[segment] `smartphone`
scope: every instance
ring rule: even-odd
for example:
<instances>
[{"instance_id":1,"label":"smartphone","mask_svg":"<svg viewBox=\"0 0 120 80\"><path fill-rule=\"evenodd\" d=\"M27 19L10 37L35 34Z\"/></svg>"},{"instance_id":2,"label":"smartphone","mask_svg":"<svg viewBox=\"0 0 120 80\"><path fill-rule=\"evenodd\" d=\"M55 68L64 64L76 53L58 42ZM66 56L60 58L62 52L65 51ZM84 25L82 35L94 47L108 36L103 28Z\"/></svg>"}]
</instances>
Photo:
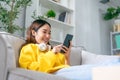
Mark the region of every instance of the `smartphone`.
<instances>
[{"instance_id":1,"label":"smartphone","mask_svg":"<svg viewBox=\"0 0 120 80\"><path fill-rule=\"evenodd\" d=\"M69 48L70 44L71 39L72 41L73 35L69 34L67 34L63 43L63 45ZM66 53L62 50L59 52L64 53Z\"/></svg>"}]
</instances>

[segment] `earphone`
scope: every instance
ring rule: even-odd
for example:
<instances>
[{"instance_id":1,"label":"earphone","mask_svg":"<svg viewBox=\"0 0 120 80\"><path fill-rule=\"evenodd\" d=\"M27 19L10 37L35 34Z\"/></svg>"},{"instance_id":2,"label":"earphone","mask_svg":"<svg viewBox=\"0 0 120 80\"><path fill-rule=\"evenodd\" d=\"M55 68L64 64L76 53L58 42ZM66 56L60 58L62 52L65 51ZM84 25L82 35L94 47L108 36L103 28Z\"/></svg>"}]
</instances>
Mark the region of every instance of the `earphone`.
<instances>
[{"instance_id":1,"label":"earphone","mask_svg":"<svg viewBox=\"0 0 120 80\"><path fill-rule=\"evenodd\" d=\"M37 45L41 51L44 51L48 49L49 51L51 48L51 46L49 45L44 44L46 43L39 43L41 44L37 44Z\"/></svg>"}]
</instances>

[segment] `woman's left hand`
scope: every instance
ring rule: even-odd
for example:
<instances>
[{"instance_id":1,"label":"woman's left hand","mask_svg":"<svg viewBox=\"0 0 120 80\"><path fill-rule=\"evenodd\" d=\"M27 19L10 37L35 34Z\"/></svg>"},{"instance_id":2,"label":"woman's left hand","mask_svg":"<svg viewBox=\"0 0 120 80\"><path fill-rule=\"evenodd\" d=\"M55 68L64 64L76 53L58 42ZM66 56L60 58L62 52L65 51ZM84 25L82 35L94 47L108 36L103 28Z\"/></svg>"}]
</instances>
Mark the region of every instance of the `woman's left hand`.
<instances>
[{"instance_id":1,"label":"woman's left hand","mask_svg":"<svg viewBox=\"0 0 120 80\"><path fill-rule=\"evenodd\" d=\"M70 45L68 49L66 46L62 46L62 49L65 53L64 54L66 58L67 62L67 64L70 64L70 55L72 44L71 40L70 43Z\"/></svg>"}]
</instances>

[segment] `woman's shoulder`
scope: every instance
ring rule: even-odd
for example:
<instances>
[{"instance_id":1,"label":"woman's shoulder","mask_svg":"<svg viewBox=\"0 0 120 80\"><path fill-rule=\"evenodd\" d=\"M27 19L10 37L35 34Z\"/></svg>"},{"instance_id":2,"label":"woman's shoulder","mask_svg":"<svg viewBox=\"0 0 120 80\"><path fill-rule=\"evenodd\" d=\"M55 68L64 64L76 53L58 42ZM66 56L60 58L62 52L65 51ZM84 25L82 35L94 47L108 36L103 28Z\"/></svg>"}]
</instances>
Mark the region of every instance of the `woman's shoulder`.
<instances>
[{"instance_id":1,"label":"woman's shoulder","mask_svg":"<svg viewBox=\"0 0 120 80\"><path fill-rule=\"evenodd\" d=\"M28 48L32 48L36 47L36 44L32 43L30 43L25 45L21 48L23 49Z\"/></svg>"},{"instance_id":2,"label":"woman's shoulder","mask_svg":"<svg viewBox=\"0 0 120 80\"><path fill-rule=\"evenodd\" d=\"M21 48L20 52L25 53L29 53L29 54L34 52L37 51L38 48L36 44L30 43L28 44L27 44Z\"/></svg>"},{"instance_id":3,"label":"woman's shoulder","mask_svg":"<svg viewBox=\"0 0 120 80\"><path fill-rule=\"evenodd\" d=\"M38 49L36 45L37 44L30 43L25 45L21 48L20 53L22 55L31 55L35 53L36 53L37 49Z\"/></svg>"}]
</instances>

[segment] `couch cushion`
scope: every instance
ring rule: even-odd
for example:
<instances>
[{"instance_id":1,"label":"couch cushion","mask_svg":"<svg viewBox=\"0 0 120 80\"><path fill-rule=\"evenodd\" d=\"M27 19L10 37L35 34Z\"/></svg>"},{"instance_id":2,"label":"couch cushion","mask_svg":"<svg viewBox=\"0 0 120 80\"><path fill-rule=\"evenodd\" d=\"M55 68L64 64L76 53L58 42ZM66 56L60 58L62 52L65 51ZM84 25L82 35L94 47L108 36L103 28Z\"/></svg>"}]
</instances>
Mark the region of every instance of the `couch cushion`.
<instances>
[{"instance_id":1,"label":"couch cushion","mask_svg":"<svg viewBox=\"0 0 120 80\"><path fill-rule=\"evenodd\" d=\"M99 55L89 52L83 50L82 53L82 64L105 64L110 63L119 62L120 58L120 56L106 55Z\"/></svg>"},{"instance_id":2,"label":"couch cushion","mask_svg":"<svg viewBox=\"0 0 120 80\"><path fill-rule=\"evenodd\" d=\"M14 54L13 54L15 58L15 59L16 63L15 61L17 67L18 65L18 60L21 46L25 41L23 38L21 38L14 36L10 35L6 35L6 39L8 39L7 42L8 40L11 46L12 44L12 49L14 50Z\"/></svg>"},{"instance_id":3,"label":"couch cushion","mask_svg":"<svg viewBox=\"0 0 120 80\"><path fill-rule=\"evenodd\" d=\"M76 65L80 65L82 60L81 54L82 48L80 47L73 47L71 48L70 59L70 65L73 65L71 66Z\"/></svg>"},{"instance_id":4,"label":"couch cushion","mask_svg":"<svg viewBox=\"0 0 120 80\"><path fill-rule=\"evenodd\" d=\"M10 70L9 75L9 76L8 80L69 80L69 79L62 77L51 74L49 74L41 72L30 70L28 70L20 68L15 68L17 69Z\"/></svg>"},{"instance_id":5,"label":"couch cushion","mask_svg":"<svg viewBox=\"0 0 120 80\"><path fill-rule=\"evenodd\" d=\"M19 48L20 50L21 45L25 42L23 38L21 38L17 37L5 32L0 32L0 38L4 40L0 42L3 43L4 43L4 48L6 49L4 53L5 54L7 55L6 59L7 57L6 61L7 59L7 67L9 64L9 68L11 66L12 68L13 64L15 66L19 65L18 64ZM2 49L2 51L3 51L3 50ZM15 65L14 64L15 62ZM16 64L17 64L18 65L16 65Z\"/></svg>"},{"instance_id":6,"label":"couch cushion","mask_svg":"<svg viewBox=\"0 0 120 80\"><path fill-rule=\"evenodd\" d=\"M0 70L0 80L6 80L6 77L8 73L8 70L12 68L16 68L16 67L18 64L18 58L20 46L25 42L24 40L14 36L6 32L0 32L0 59L1 63Z\"/></svg>"}]
</instances>

